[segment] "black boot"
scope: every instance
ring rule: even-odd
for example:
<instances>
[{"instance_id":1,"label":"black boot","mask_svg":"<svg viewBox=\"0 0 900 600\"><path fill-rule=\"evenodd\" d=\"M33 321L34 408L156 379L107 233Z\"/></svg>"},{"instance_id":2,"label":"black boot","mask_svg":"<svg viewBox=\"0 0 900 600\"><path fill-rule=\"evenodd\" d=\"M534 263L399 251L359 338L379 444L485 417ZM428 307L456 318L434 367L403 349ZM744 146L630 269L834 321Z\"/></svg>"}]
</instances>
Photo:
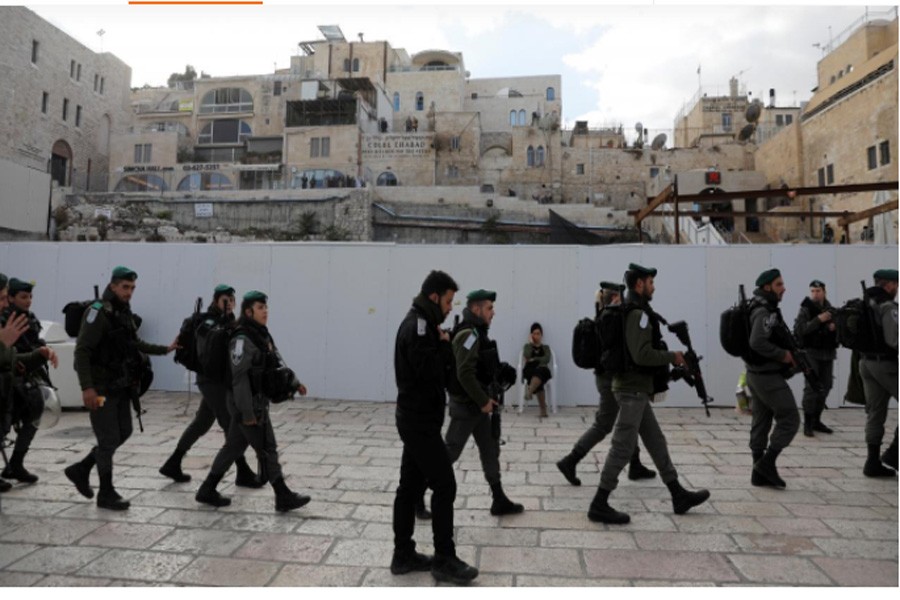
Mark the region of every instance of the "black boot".
<instances>
[{"instance_id":1,"label":"black boot","mask_svg":"<svg viewBox=\"0 0 900 600\"><path fill-rule=\"evenodd\" d=\"M751 485L760 487L771 485L768 480L753 468L751 466ZM752 452L752 464L754 465L761 460L765 452Z\"/></svg>"},{"instance_id":2,"label":"black boot","mask_svg":"<svg viewBox=\"0 0 900 600\"><path fill-rule=\"evenodd\" d=\"M868 444L868 456L864 466L864 475L868 477L894 477L895 471L883 465L879 456L880 450L880 444Z\"/></svg>"},{"instance_id":3,"label":"black boot","mask_svg":"<svg viewBox=\"0 0 900 600\"><path fill-rule=\"evenodd\" d=\"M100 487L97 496L97 507L117 511L123 511L130 509L130 502L123 500L121 496L117 493L112 484L112 472L104 474L100 474Z\"/></svg>"},{"instance_id":4,"label":"black boot","mask_svg":"<svg viewBox=\"0 0 900 600\"><path fill-rule=\"evenodd\" d=\"M589 507L588 516L589 520L608 524L626 524L630 522L630 516L625 513L617 511L608 504L608 499L610 491L598 487L597 492Z\"/></svg>"},{"instance_id":5,"label":"black boot","mask_svg":"<svg viewBox=\"0 0 900 600\"><path fill-rule=\"evenodd\" d=\"M0 477L10 480L14 479L24 483L32 484L38 481L39 477L31 473L24 468L23 463L25 452L15 451L11 455L8 466L0 473Z\"/></svg>"},{"instance_id":6,"label":"black boot","mask_svg":"<svg viewBox=\"0 0 900 600\"><path fill-rule=\"evenodd\" d=\"M432 567L433 561L432 557L417 552L413 549L409 551L397 551L395 548L390 567L391 574L400 575L415 571L430 571Z\"/></svg>"},{"instance_id":7,"label":"black boot","mask_svg":"<svg viewBox=\"0 0 900 600\"><path fill-rule=\"evenodd\" d=\"M676 514L685 514L689 509L706 501L710 496L710 491L703 489L696 491L689 491L683 488L677 479L667 484L672 496L673 509Z\"/></svg>"},{"instance_id":8,"label":"black boot","mask_svg":"<svg viewBox=\"0 0 900 600\"><path fill-rule=\"evenodd\" d=\"M832 434L833 430L821 422L821 416L825 409L820 409L815 416L815 421L813 425L813 430L817 432L828 434Z\"/></svg>"},{"instance_id":9,"label":"black boot","mask_svg":"<svg viewBox=\"0 0 900 600\"><path fill-rule=\"evenodd\" d=\"M758 461L754 463L753 470L757 473L772 486L781 489L786 488L786 483L779 475L776 466L776 460L781 451L769 448Z\"/></svg>"},{"instance_id":10,"label":"black boot","mask_svg":"<svg viewBox=\"0 0 900 600\"><path fill-rule=\"evenodd\" d=\"M442 582L449 582L458 585L466 585L478 576L478 570L464 562L454 555L452 556L442 556L436 554L432 562L431 573L435 580Z\"/></svg>"},{"instance_id":11,"label":"black boot","mask_svg":"<svg viewBox=\"0 0 900 600\"><path fill-rule=\"evenodd\" d=\"M221 495L216 489L224 474L215 474L210 472L204 482L202 483L195 496L196 502L204 503L216 507L223 507L231 504L230 498Z\"/></svg>"},{"instance_id":12,"label":"black boot","mask_svg":"<svg viewBox=\"0 0 900 600\"><path fill-rule=\"evenodd\" d=\"M586 454L576 446L569 454L556 463L557 467L571 485L577 486L581 486L581 481L576 475L576 466Z\"/></svg>"},{"instance_id":13,"label":"black boot","mask_svg":"<svg viewBox=\"0 0 900 600\"><path fill-rule=\"evenodd\" d=\"M814 430L813 426L814 424L815 418L813 414L808 412L804 412L804 417L803 432L804 436L809 437L814 437Z\"/></svg>"},{"instance_id":14,"label":"black boot","mask_svg":"<svg viewBox=\"0 0 900 600\"><path fill-rule=\"evenodd\" d=\"M80 494L89 499L94 498L94 492L90 485L90 473L94 465L93 453L90 453L87 458L66 468L64 472L66 476L76 487Z\"/></svg>"},{"instance_id":15,"label":"black boot","mask_svg":"<svg viewBox=\"0 0 900 600\"><path fill-rule=\"evenodd\" d=\"M432 519L432 513L428 509L425 504L424 493L423 496L417 501L416 506L416 518L422 520L428 520Z\"/></svg>"},{"instance_id":16,"label":"black boot","mask_svg":"<svg viewBox=\"0 0 900 600\"><path fill-rule=\"evenodd\" d=\"M631 480L651 479L656 476L656 472L644 466L640 460L640 452L637 446L636 446L634 454L632 456L629 467L628 475L628 479Z\"/></svg>"},{"instance_id":17,"label":"black boot","mask_svg":"<svg viewBox=\"0 0 900 600\"><path fill-rule=\"evenodd\" d=\"M258 489L264 486L266 482L261 480L251 469L244 456L240 456L235 460L235 464L237 472L235 482L235 486Z\"/></svg>"},{"instance_id":18,"label":"black boot","mask_svg":"<svg viewBox=\"0 0 900 600\"><path fill-rule=\"evenodd\" d=\"M491 515L498 516L523 513L524 509L523 505L513 502L505 495L500 482L490 485L493 498L493 501L490 510Z\"/></svg>"},{"instance_id":19,"label":"black boot","mask_svg":"<svg viewBox=\"0 0 900 600\"><path fill-rule=\"evenodd\" d=\"M185 454L182 450L176 449L159 470L159 473L174 480L176 483L184 483L191 480L191 475L183 473L181 466L181 461Z\"/></svg>"},{"instance_id":20,"label":"black boot","mask_svg":"<svg viewBox=\"0 0 900 600\"><path fill-rule=\"evenodd\" d=\"M270 482L275 492L276 496L275 501L275 507L278 512L285 512L305 506L312 499L308 496L299 494L291 491L286 485L282 477Z\"/></svg>"},{"instance_id":21,"label":"black boot","mask_svg":"<svg viewBox=\"0 0 900 600\"><path fill-rule=\"evenodd\" d=\"M895 435L893 441L881 457L881 462L895 470L898 470L898 434L895 428Z\"/></svg>"},{"instance_id":22,"label":"black boot","mask_svg":"<svg viewBox=\"0 0 900 600\"><path fill-rule=\"evenodd\" d=\"M2 479L0 479L0 493L6 492L9 491L12 487L12 485L6 481Z\"/></svg>"}]
</instances>

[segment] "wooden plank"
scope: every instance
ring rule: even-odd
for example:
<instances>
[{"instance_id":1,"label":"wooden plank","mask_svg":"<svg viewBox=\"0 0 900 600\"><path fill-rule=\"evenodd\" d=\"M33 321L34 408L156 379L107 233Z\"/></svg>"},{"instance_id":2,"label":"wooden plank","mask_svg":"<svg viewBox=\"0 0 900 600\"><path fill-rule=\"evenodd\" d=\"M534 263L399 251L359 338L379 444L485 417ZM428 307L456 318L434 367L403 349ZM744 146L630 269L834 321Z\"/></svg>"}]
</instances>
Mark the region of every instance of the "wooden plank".
<instances>
[{"instance_id":1,"label":"wooden plank","mask_svg":"<svg viewBox=\"0 0 900 600\"><path fill-rule=\"evenodd\" d=\"M889 202L854 213L839 219L837 223L839 227L844 227L852 223L867 219L880 214L898 209L898 200L894 200Z\"/></svg>"},{"instance_id":2,"label":"wooden plank","mask_svg":"<svg viewBox=\"0 0 900 600\"><path fill-rule=\"evenodd\" d=\"M674 192L672 184L670 184L664 189L652 200L648 204L639 211L635 217L635 223L638 227L643 220L651 213L659 206L669 201Z\"/></svg>"}]
</instances>

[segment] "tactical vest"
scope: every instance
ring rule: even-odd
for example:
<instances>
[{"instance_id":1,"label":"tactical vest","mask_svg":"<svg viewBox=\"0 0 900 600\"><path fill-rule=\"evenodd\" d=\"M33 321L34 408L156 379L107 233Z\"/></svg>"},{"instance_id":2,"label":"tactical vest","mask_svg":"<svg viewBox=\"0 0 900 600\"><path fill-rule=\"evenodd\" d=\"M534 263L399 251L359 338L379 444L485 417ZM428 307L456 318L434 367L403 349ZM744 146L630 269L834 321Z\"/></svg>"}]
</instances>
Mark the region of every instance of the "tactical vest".
<instances>
[{"instance_id":1,"label":"tactical vest","mask_svg":"<svg viewBox=\"0 0 900 600\"><path fill-rule=\"evenodd\" d=\"M118 389L139 386L142 369L143 358L137 347L137 327L130 309L118 309L106 300L99 309L105 311L110 327L101 341L97 352L93 353L91 364L103 366L113 376L107 386L111 389ZM96 302L90 308L96 308Z\"/></svg>"},{"instance_id":2,"label":"tactical vest","mask_svg":"<svg viewBox=\"0 0 900 600\"><path fill-rule=\"evenodd\" d=\"M479 351L476 366L476 378L484 390L492 383L500 367L499 353L496 342L488 337L486 328L467 321L463 321L455 326L450 335L451 341L464 330L473 330L473 334L478 334ZM466 392L459 383L455 368L452 368L447 388L450 393L457 396L466 396Z\"/></svg>"},{"instance_id":3,"label":"tactical vest","mask_svg":"<svg viewBox=\"0 0 900 600\"><path fill-rule=\"evenodd\" d=\"M768 302L766 302L755 296L750 302L749 313L752 317L753 312L761 306L767 313L767 320L773 314L778 316L774 326L770 329L768 340L778 347L785 350L791 350L794 345L791 333L783 318L780 308L771 306ZM761 365L768 362L777 362L769 358L763 356L756 352L750 348L748 357L744 357L745 362L750 365Z\"/></svg>"},{"instance_id":4,"label":"tactical vest","mask_svg":"<svg viewBox=\"0 0 900 600\"><path fill-rule=\"evenodd\" d=\"M877 340L876 349L870 354L875 354L885 356L898 356L898 349L893 348L887 344L884 338L884 332L883 325L879 319L873 319L875 322L874 332ZM877 314L877 308L882 304L893 300L889 294L882 288L877 286L873 286L867 290L866 296L871 304L871 316Z\"/></svg>"},{"instance_id":5,"label":"tactical vest","mask_svg":"<svg viewBox=\"0 0 900 600\"><path fill-rule=\"evenodd\" d=\"M827 324L823 324L812 332L802 336L801 342L803 347L813 349L833 350L837 348L837 331L829 331ZM831 305L821 306L811 300L807 296L800 305L806 309L811 319L816 318Z\"/></svg>"},{"instance_id":6,"label":"tactical vest","mask_svg":"<svg viewBox=\"0 0 900 600\"><path fill-rule=\"evenodd\" d=\"M276 403L286 400L293 395L294 389L291 385L294 378L293 372L285 366L273 344L255 327L239 324L230 335L232 340L241 334L246 337L262 352L262 358L256 358L250 368L249 379L252 393L254 397L261 395Z\"/></svg>"},{"instance_id":7,"label":"tactical vest","mask_svg":"<svg viewBox=\"0 0 900 600\"><path fill-rule=\"evenodd\" d=\"M628 316L632 310L642 310L648 317L651 328L651 345L654 350L668 350L667 345L663 339L661 331L661 323L666 321L648 306L643 306L628 300L623 306L624 317L627 321ZM668 375L669 365L655 366L644 366L636 364L627 347L627 343L623 339L625 352L627 359L628 370L657 377L661 377L662 372Z\"/></svg>"}]
</instances>

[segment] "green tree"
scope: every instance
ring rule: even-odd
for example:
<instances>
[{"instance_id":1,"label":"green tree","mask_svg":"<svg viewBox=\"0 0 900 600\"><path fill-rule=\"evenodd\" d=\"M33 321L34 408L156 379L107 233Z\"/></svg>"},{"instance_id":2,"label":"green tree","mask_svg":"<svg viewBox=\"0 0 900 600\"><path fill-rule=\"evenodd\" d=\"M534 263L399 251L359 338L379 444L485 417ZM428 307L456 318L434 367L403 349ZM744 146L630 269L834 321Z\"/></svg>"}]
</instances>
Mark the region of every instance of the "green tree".
<instances>
[{"instance_id":1,"label":"green tree","mask_svg":"<svg viewBox=\"0 0 900 600\"><path fill-rule=\"evenodd\" d=\"M190 65L186 65L184 73L172 73L167 80L167 85L170 89L176 87L176 82L191 82L197 78L197 74L193 66Z\"/></svg>"}]
</instances>

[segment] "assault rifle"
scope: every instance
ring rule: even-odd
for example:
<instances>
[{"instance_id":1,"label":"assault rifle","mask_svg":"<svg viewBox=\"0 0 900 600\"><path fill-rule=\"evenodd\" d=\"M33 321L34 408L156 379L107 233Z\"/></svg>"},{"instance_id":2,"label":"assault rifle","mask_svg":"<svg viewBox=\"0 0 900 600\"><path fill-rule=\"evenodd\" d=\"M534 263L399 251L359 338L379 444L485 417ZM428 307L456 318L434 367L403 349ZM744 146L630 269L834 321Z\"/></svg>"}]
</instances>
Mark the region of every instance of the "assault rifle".
<instances>
[{"instance_id":1,"label":"assault rifle","mask_svg":"<svg viewBox=\"0 0 900 600\"><path fill-rule=\"evenodd\" d=\"M708 396L699 362L704 358L697 355L692 346L687 323L682 320L668 325L668 328L687 349L683 353L686 365L673 369L671 379L675 381L680 378L684 379L687 384L695 389L702 403L708 417L711 415L707 405L713 402L713 398Z\"/></svg>"},{"instance_id":2,"label":"assault rifle","mask_svg":"<svg viewBox=\"0 0 900 600\"><path fill-rule=\"evenodd\" d=\"M795 372L802 372L805 379L812 389L817 394L821 394L825 391L811 362L806 351L800 348L788 326L784 323L783 319L779 319L783 333L783 340L789 347L787 348L791 353L797 368Z\"/></svg>"},{"instance_id":3,"label":"assault rifle","mask_svg":"<svg viewBox=\"0 0 900 600\"><path fill-rule=\"evenodd\" d=\"M497 369L491 382L488 386L487 391L488 396L496 400L498 405L494 406L491 416L491 430L492 436L495 440L499 440L501 435L501 413L504 402L504 395L507 390L515 384L516 378L516 371L512 366L507 363L503 362Z\"/></svg>"}]
</instances>

